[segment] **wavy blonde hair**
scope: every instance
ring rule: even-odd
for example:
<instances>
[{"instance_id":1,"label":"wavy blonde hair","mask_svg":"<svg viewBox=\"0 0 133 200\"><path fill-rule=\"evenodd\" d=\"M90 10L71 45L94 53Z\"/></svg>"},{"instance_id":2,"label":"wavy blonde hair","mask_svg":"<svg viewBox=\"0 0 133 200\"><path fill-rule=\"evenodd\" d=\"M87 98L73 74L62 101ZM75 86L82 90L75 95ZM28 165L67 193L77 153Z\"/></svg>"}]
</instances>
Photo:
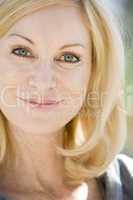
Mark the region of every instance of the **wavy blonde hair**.
<instances>
[{"instance_id":1,"label":"wavy blonde hair","mask_svg":"<svg viewBox=\"0 0 133 200\"><path fill-rule=\"evenodd\" d=\"M121 36L115 23L113 18L105 6L98 0L82 0L77 2L81 8L91 40L92 46L92 52L91 56L92 60L91 70L91 74L85 101L80 111L65 127L65 132L62 136L62 146L57 146L57 152L61 155L64 160L64 173L68 184L79 184L84 181L101 176L107 169L109 165L118 153L122 150L126 137L126 125L123 93L123 87L124 81L123 77L124 55L124 51ZM0 2L0 37L3 37L10 28L21 18L37 10L49 5L65 3L63 0L19 0L5 0ZM9 148L11 145L6 129L6 120L2 112L0 115L0 163L2 163L4 159L9 153Z\"/></svg>"}]
</instances>

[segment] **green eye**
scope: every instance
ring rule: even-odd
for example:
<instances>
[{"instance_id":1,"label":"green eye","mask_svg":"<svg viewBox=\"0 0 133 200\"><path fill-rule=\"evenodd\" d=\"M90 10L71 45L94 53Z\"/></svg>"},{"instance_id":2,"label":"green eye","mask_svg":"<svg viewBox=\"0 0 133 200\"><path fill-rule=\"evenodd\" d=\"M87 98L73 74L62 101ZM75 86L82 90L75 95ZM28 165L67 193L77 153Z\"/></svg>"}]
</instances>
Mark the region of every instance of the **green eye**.
<instances>
[{"instance_id":1,"label":"green eye","mask_svg":"<svg viewBox=\"0 0 133 200\"><path fill-rule=\"evenodd\" d=\"M57 60L60 61L68 63L72 63L72 64L80 62L80 57L73 54L68 53L63 55L60 57L62 58Z\"/></svg>"},{"instance_id":2,"label":"green eye","mask_svg":"<svg viewBox=\"0 0 133 200\"><path fill-rule=\"evenodd\" d=\"M25 48L21 47L13 49L12 53L16 55L16 56L23 57L31 57L29 58L33 57L29 50Z\"/></svg>"}]
</instances>

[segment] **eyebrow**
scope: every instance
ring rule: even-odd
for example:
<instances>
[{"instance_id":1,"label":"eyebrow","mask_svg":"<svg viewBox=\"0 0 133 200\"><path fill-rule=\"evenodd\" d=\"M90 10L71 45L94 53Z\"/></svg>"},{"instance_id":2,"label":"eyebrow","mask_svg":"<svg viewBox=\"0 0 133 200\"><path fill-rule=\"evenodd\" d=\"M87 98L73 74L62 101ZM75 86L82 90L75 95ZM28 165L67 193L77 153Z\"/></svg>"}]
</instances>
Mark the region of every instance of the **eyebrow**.
<instances>
[{"instance_id":1,"label":"eyebrow","mask_svg":"<svg viewBox=\"0 0 133 200\"><path fill-rule=\"evenodd\" d=\"M22 34L13 33L8 36L11 37L9 36L13 36L22 37L20 38L24 39L30 43L30 44L34 45L35 43L30 39L26 37L21 35ZM72 44L67 44L62 46L60 49L61 50L65 48L77 46L79 46L83 48L84 48L86 47L82 44L78 43L70 43Z\"/></svg>"},{"instance_id":2,"label":"eyebrow","mask_svg":"<svg viewBox=\"0 0 133 200\"><path fill-rule=\"evenodd\" d=\"M11 37L9 36L13 36L22 37L20 38L24 39L29 42L29 43L34 44L34 42L28 38L19 34L15 33L13 33L8 36Z\"/></svg>"},{"instance_id":3,"label":"eyebrow","mask_svg":"<svg viewBox=\"0 0 133 200\"><path fill-rule=\"evenodd\" d=\"M86 47L82 44L78 43L73 43L71 44L67 44L62 46L60 49L61 50L65 48L76 46L80 46L80 47L84 48Z\"/></svg>"}]
</instances>

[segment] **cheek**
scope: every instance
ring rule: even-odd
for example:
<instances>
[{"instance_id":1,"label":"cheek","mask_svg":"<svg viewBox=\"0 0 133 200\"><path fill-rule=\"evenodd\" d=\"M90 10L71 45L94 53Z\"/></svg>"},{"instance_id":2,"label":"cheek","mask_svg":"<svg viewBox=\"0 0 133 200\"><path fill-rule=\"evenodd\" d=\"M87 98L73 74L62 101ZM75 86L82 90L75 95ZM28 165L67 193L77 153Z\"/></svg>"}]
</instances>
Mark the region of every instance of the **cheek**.
<instances>
[{"instance_id":1,"label":"cheek","mask_svg":"<svg viewBox=\"0 0 133 200\"><path fill-rule=\"evenodd\" d=\"M0 101L1 105L8 107L10 107L10 105L14 105L16 102L16 97L18 89L17 88L22 85L23 82L24 84L24 78L26 73L19 70L18 69L7 62L0 62Z\"/></svg>"},{"instance_id":2,"label":"cheek","mask_svg":"<svg viewBox=\"0 0 133 200\"><path fill-rule=\"evenodd\" d=\"M20 67L18 67L14 64L10 63L10 64L7 62L5 62L1 60L0 63L0 85L9 85L9 86L18 84L23 80L27 73L28 72Z\"/></svg>"},{"instance_id":3,"label":"cheek","mask_svg":"<svg viewBox=\"0 0 133 200\"><path fill-rule=\"evenodd\" d=\"M80 68L80 69L73 73L68 74L68 77L67 74L64 78L64 79L67 84L67 88L69 88L69 90L73 93L77 94L77 96L84 96L86 92L88 84L89 78L89 70L85 68Z\"/></svg>"},{"instance_id":4,"label":"cheek","mask_svg":"<svg viewBox=\"0 0 133 200\"><path fill-rule=\"evenodd\" d=\"M75 107L78 111L80 109L85 99L86 92L88 83L85 69L81 69L77 71L72 73L69 72L69 74L67 73L64 74L66 75L61 77L63 77L62 80L64 81L62 81L64 88L64 89L63 93L66 99L68 104L72 111Z\"/></svg>"},{"instance_id":5,"label":"cheek","mask_svg":"<svg viewBox=\"0 0 133 200\"><path fill-rule=\"evenodd\" d=\"M0 92L0 106L1 108L5 107L7 109L13 107L11 108L16 107L16 88L10 86L10 87L5 85L5 87L3 84L3 88L1 85Z\"/></svg>"}]
</instances>

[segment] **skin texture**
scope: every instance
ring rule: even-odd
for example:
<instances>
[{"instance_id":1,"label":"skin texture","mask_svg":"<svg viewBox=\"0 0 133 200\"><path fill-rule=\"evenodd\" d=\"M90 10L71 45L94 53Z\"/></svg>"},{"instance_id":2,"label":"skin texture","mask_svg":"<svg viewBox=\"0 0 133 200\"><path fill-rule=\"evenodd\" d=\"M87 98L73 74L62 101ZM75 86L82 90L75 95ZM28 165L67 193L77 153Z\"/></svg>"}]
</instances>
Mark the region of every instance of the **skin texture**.
<instances>
[{"instance_id":1,"label":"skin texture","mask_svg":"<svg viewBox=\"0 0 133 200\"><path fill-rule=\"evenodd\" d=\"M17 166L11 166L1 177L1 190L5 192L10 198L19 200L24 199L28 200L43 199L45 194L47 199L59 199L59 196L63 198L76 200L80 197L77 191L84 191L80 200L87 198L87 190L84 184L73 190L66 188L63 181L62 170L62 161L59 156L55 154L55 148L57 141L61 142L60 137L65 125L79 112L83 104L88 85L91 67L90 62L91 62L90 41L89 35L80 10L75 3L69 3L69 6L54 5L35 12L23 18L16 23L0 41L0 92L1 96L0 103L0 107L8 121L9 134L17 142L19 149L17 153ZM65 100L60 104L54 108L48 109L44 108L42 109L26 104L17 97L30 98L35 98L37 102L42 98L47 98L59 100ZM72 53L81 57L79 62L73 64L69 63L65 60L65 55L71 55ZM29 58L23 57L13 54L13 50L21 46L20 45L24 47L26 54ZM44 194L40 194L40 186L36 174L38 174L44 187ZM30 39L34 45L20 37L10 34L19 34ZM61 49L64 45L77 44L82 44ZM90 191L94 190L95 181L90 186ZM72 60L78 59L73 55Z\"/></svg>"}]
</instances>

